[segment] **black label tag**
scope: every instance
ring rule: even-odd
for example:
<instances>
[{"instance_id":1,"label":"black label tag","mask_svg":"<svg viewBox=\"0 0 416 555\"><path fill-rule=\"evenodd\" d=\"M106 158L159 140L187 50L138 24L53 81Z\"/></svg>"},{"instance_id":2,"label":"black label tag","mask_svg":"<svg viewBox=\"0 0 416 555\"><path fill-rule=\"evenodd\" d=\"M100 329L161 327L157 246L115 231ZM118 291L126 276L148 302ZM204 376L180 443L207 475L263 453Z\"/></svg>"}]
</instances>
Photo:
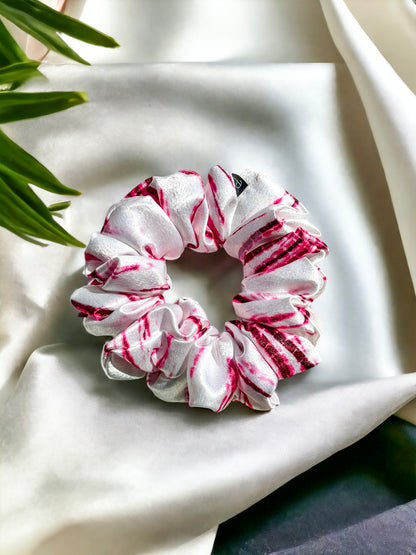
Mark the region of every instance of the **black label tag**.
<instances>
[{"instance_id":1,"label":"black label tag","mask_svg":"<svg viewBox=\"0 0 416 555\"><path fill-rule=\"evenodd\" d=\"M237 174L232 173L233 180L235 185L236 193L237 197L245 190L248 185L244 180L242 177Z\"/></svg>"}]
</instances>

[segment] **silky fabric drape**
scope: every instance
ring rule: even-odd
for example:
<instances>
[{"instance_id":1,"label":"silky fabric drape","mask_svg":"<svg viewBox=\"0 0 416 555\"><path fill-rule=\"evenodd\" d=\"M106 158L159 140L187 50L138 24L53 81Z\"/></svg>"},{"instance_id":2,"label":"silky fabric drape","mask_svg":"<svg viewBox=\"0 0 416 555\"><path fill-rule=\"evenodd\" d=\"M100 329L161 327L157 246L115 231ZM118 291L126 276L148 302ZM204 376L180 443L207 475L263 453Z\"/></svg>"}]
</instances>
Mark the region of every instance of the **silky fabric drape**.
<instances>
[{"instance_id":1,"label":"silky fabric drape","mask_svg":"<svg viewBox=\"0 0 416 555\"><path fill-rule=\"evenodd\" d=\"M323 335L318 345L324 361L315 369L279 384L281 406L266 414L256 414L234 405L221 414L158 402L140 382L111 382L102 374L99 361L102 339L87 336L69 303L70 293L81 284L82 251L53 245L41 250L1 230L2 272L2 437L0 553L209 553L216 526L323 459L359 439L416 395L415 361L415 301L406 258L409 254L408 228L394 188L410 182L412 133L399 131L408 124L397 119L392 97L404 89L400 78L389 92L389 103L372 102L385 80L369 80L368 70L381 54L369 45L369 60L351 56L352 45L367 39L341 1L323 3L329 27L355 78L364 107L344 63L294 64L166 64L44 68L49 82L28 83L26 90L87 89L91 103L62 114L6 126L6 131L67 183L84 191L65 214L65 226L84 242L101 227L107 208L145 177L188 168L204 174L216 162L237 172L247 167L268 173L304 202L332 251L325 265L329 286L314 308L322 320ZM216 326L232 316L231 298L239 289L242 269L226 255L189 255L168 267L176 294L197 297ZM401 155L387 140L394 128L408 147ZM406 93L398 99L410 109L414 98ZM411 184L404 193L409 203L413 202ZM373 123L386 112L382 124Z\"/></svg>"}]
</instances>

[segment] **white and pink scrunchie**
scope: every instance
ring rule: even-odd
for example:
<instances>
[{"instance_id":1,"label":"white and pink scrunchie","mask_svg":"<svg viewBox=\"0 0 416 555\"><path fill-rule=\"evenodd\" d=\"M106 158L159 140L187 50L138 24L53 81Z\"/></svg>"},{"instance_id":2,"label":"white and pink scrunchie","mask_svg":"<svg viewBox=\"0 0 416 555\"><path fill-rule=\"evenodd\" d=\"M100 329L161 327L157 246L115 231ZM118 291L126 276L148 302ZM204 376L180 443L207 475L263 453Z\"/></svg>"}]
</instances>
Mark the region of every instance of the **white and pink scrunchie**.
<instances>
[{"instance_id":1,"label":"white and pink scrunchie","mask_svg":"<svg viewBox=\"0 0 416 555\"><path fill-rule=\"evenodd\" d=\"M327 253L327 247L319 238L319 231L306 220L307 211L293 196L263 175L247 170L238 176L229 173L218 165L210 169L206 184L196 172L183 171L164 177L152 177L139 184L122 200L111 207L101 232L93 234L85 252L87 285L73 292L72 302L84 318L84 326L90 334L113 336L103 348L102 365L107 376L114 379L134 379L146 377L147 385L158 398L171 402L185 402L192 406L222 411L233 401L239 401L256 410L268 410L279 403L276 391L278 380L301 372L317 364L320 359L314 345L320 336L308 306L322 290L326 281L318 265ZM192 298L180 298L174 303L166 303L163 294L170 286L165 260L178 259L187 247L201 253L213 252L223 247L228 254L242 262L244 273L241 292L232 299L237 319L226 323L221 334L208 320L203 308Z\"/></svg>"}]
</instances>

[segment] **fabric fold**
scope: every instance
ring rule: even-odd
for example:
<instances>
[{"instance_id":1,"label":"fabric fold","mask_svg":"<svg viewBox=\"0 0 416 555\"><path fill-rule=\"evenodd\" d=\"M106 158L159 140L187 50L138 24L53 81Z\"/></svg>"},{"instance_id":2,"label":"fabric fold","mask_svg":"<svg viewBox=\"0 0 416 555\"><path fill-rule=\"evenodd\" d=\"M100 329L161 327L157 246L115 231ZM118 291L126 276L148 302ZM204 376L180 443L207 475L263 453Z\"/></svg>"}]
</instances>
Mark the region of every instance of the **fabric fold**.
<instances>
[{"instance_id":1,"label":"fabric fold","mask_svg":"<svg viewBox=\"0 0 416 555\"><path fill-rule=\"evenodd\" d=\"M45 347L33 353L11 400L0 417L3 451L13 455L13 464L2 456L0 469L3 482L0 525L1 549L9 555L25 553L71 552L76 541L76 554L86 555L92 552L159 553L195 538L254 503L292 478L347 445L359 439L409 400L416 390L416 374L387 379L371 380L341 385L333 384L320 389L288 380L281 385L282 404L276 410L256 415L237 406L218 414L156 401L140 383L114 382L106 379L95 365L97 350L89 347L75 350L61 344ZM252 385L246 395L257 396ZM248 472L253 479L252 485L247 480ZM51 456L45 457L48 448Z\"/></svg>"},{"instance_id":2,"label":"fabric fold","mask_svg":"<svg viewBox=\"0 0 416 555\"><path fill-rule=\"evenodd\" d=\"M386 176L398 225L414 287L416 290L416 227L414 215L416 204L416 101L415 96L377 49L351 13L343 0L321 0L321 5L333 39L348 67L356 85L365 108Z\"/></svg>"}]
</instances>

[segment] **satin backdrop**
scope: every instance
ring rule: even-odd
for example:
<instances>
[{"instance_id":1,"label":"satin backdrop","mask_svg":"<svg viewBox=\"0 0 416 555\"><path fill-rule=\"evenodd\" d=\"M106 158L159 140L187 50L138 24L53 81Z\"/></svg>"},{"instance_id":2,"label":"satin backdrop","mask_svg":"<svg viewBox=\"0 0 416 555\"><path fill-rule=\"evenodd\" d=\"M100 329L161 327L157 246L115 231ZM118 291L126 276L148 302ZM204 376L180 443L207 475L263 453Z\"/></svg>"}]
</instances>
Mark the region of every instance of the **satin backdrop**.
<instances>
[{"instance_id":1,"label":"satin backdrop","mask_svg":"<svg viewBox=\"0 0 416 555\"><path fill-rule=\"evenodd\" d=\"M144 177L185 167L204 173L215 162L238 171L247 166L270 173L306 204L332 252L325 264L329 288L315 304L324 328L319 347L325 361L319 367L279 385L280 407L268 414L255 415L241 407L233 407L221 415L157 402L141 383L117 383L106 380L99 367L100 340L86 335L68 302L69 293L81 283L82 252L53 245L42 251L1 231L2 271L3 394L6 399L15 381L21 376L3 411L2 521L1 548L3 553L128 553L153 552L208 553L212 539L209 529L253 503L294 476L366 434L416 394L416 375L401 375L414 369L414 295L385 178L361 102L344 64L216 66L218 65L169 65L48 68L49 83L37 83L36 89L87 89L91 102L75 110L37 121L8 125L6 131L50 167L63 181L84 191L64 217L69 230L85 241L101 225L107 208ZM203 258L190 258L169 268L178 294L196 296L216 324L230 317L232 295L239 289L240 267L231 260Z\"/></svg>"}]
</instances>

